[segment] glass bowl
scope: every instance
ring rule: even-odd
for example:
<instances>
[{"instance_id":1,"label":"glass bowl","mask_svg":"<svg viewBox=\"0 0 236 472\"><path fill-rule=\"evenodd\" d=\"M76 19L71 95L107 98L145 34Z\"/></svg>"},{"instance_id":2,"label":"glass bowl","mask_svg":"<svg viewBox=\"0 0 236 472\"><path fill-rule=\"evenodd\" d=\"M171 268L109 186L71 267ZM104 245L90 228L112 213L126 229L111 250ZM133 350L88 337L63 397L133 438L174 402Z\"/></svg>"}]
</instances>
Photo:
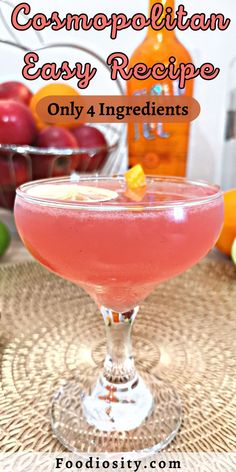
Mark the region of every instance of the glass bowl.
<instances>
[{"instance_id":1,"label":"glass bowl","mask_svg":"<svg viewBox=\"0 0 236 472\"><path fill-rule=\"evenodd\" d=\"M0 207L7 209L12 209L14 204L15 195L15 191L18 186L29 181L53 177L60 177L70 175L74 173L108 175L117 172L120 161L120 147L124 131L124 125L114 124L104 124L100 125L94 125L106 136L107 145L88 149L83 148L71 149L56 149L52 148L48 149L27 146L7 145L0 145Z\"/></svg>"},{"instance_id":2,"label":"glass bowl","mask_svg":"<svg viewBox=\"0 0 236 472\"><path fill-rule=\"evenodd\" d=\"M0 145L0 208L12 209L15 197L15 189L20 185L28 181L51 177L58 177L67 176L75 172L82 174L95 173L101 175L108 175L121 172L122 156L125 151L126 124L122 123L108 124L99 124L93 123L92 126L98 128L106 138L107 146L91 149L43 149L34 147L13 145ZM89 87L85 90L79 90L80 94L104 96L104 94L117 95L123 95L123 87L119 80L110 81L110 70L104 58L91 48L76 44L66 43L46 44L43 39L42 34L32 38L27 35L24 41L35 45L43 63L55 60L59 63L66 57L70 63L75 63L78 58L84 62L91 62L98 70L96 77ZM12 35L12 28L9 22L9 11L12 11L13 4L7 0L4 0L4 25L10 36L4 39L0 39L0 60L4 61L8 57L8 67L0 73L0 82L11 80L17 80L29 86L28 82L22 77L22 65L19 59L32 48L19 42L19 38ZM33 93L37 92L46 83L42 79L38 79L29 85ZM76 89L77 85L77 79L72 79L69 84Z\"/></svg>"}]
</instances>

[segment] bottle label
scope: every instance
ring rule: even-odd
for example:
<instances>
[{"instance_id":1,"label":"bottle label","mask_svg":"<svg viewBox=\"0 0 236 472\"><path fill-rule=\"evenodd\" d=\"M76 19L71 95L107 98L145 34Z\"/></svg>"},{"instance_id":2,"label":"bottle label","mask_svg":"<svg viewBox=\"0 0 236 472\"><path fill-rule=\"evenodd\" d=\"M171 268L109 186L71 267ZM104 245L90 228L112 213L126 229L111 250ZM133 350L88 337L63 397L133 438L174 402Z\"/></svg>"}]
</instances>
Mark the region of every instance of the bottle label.
<instances>
[{"instance_id":1,"label":"bottle label","mask_svg":"<svg viewBox=\"0 0 236 472\"><path fill-rule=\"evenodd\" d=\"M144 138L150 141L154 140L158 137L165 139L167 139L172 135L166 130L166 126L162 123L154 122L156 123L144 123L140 124L136 123L134 125L134 141L139 141L140 138ZM158 83L151 88L150 92L146 89L141 89L133 93L134 96L147 95L148 93L152 96L167 96L171 95L169 86L166 84L162 84ZM178 81L173 81L173 90L172 95L176 96L180 96L185 94L185 89L180 89Z\"/></svg>"}]
</instances>

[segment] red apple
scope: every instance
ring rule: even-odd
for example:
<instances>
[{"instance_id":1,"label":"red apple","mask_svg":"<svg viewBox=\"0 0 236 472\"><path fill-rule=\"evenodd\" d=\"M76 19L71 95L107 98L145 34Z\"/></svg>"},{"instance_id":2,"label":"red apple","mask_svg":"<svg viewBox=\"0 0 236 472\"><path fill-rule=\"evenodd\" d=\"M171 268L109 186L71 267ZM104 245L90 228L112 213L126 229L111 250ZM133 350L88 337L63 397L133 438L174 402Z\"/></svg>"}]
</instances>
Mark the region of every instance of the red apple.
<instances>
[{"instance_id":1,"label":"red apple","mask_svg":"<svg viewBox=\"0 0 236 472\"><path fill-rule=\"evenodd\" d=\"M32 114L28 108L23 104L19 102L8 100L0 100L0 144L30 145L34 142L36 135L36 128Z\"/></svg>"},{"instance_id":2,"label":"red apple","mask_svg":"<svg viewBox=\"0 0 236 472\"><path fill-rule=\"evenodd\" d=\"M29 105L31 99L33 94L32 93L23 83L15 81L11 81L0 84L0 99L8 99L21 102L22 103L26 105Z\"/></svg>"},{"instance_id":3,"label":"red apple","mask_svg":"<svg viewBox=\"0 0 236 472\"><path fill-rule=\"evenodd\" d=\"M46 154L39 154L32 156L33 178L36 179L50 177L58 177L70 174L77 167L78 161L77 155L69 156L59 156L54 152ZM35 145L36 147L44 149L73 149L78 147L76 139L70 131L60 127L52 126L40 131L36 140Z\"/></svg>"},{"instance_id":4,"label":"red apple","mask_svg":"<svg viewBox=\"0 0 236 472\"><path fill-rule=\"evenodd\" d=\"M61 127L51 126L39 132L35 144L36 147L45 148L51 148L62 149L75 148L77 147L77 143L76 139L71 132Z\"/></svg>"},{"instance_id":5,"label":"red apple","mask_svg":"<svg viewBox=\"0 0 236 472\"><path fill-rule=\"evenodd\" d=\"M14 205L15 193L15 189L20 185L32 179L30 162L30 158L29 158L16 154L10 159L10 155L6 153L1 153L0 156L0 206L7 208L12 209Z\"/></svg>"},{"instance_id":6,"label":"red apple","mask_svg":"<svg viewBox=\"0 0 236 472\"><path fill-rule=\"evenodd\" d=\"M106 140L102 132L98 129L94 127L86 125L81 125L76 128L72 129L72 131L77 141L78 148L90 151L95 148L95 153L90 153L85 151L85 153L81 154L78 165L76 170L82 172L92 172L98 170L103 167L108 156L108 145Z\"/></svg>"}]
</instances>

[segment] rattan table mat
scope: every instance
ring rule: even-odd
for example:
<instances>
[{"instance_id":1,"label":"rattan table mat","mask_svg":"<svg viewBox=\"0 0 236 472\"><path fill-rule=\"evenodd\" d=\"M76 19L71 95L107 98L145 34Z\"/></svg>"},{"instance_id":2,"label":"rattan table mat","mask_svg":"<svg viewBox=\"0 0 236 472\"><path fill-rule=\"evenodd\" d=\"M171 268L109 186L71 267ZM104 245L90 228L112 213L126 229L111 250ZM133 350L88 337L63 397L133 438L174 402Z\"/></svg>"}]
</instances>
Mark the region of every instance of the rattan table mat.
<instances>
[{"instance_id":1,"label":"rattan table mat","mask_svg":"<svg viewBox=\"0 0 236 472\"><path fill-rule=\"evenodd\" d=\"M223 452L236 451L236 402L235 398L236 382L236 270L229 261L212 261L207 259L186 273L160 286L145 302L134 327L134 349L138 368L154 370L173 383L183 400L184 418L182 427L174 442L169 446L168 451L194 452L205 451ZM1 266L0 271L0 307L1 315L0 336L2 372L0 391L0 440L2 452L29 451L55 452L64 450L57 440L52 436L49 417L51 397L62 380L73 377L86 362L88 376L101 366L105 350L104 325L95 305L81 289L54 276L35 263L29 262L20 264Z\"/></svg>"}]
</instances>

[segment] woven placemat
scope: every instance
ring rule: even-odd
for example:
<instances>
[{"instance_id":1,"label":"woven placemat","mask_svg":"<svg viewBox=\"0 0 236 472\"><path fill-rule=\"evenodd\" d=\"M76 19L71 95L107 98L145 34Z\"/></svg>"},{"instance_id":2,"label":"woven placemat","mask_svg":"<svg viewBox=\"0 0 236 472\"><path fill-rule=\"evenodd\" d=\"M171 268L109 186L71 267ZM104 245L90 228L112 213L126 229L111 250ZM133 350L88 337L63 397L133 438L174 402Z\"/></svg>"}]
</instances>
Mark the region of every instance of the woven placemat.
<instances>
[{"instance_id":1,"label":"woven placemat","mask_svg":"<svg viewBox=\"0 0 236 472\"><path fill-rule=\"evenodd\" d=\"M134 350L138 367L155 371L173 383L182 399L184 410L184 419L182 427L174 442L169 446L168 451L194 452L205 451L224 452L234 451L236 447L236 432L235 421L236 403L235 399L236 385L236 270L230 262L205 260L183 275L160 286L145 302L134 327ZM54 452L64 450L51 433L49 416L51 397L62 380L73 377L79 370L81 365L86 364L88 375L101 367L105 351L104 325L95 305L81 289L54 276L35 263L25 263L0 267L0 301L1 321L0 334L2 373L0 392L0 434L1 452L32 451Z\"/></svg>"}]
</instances>

